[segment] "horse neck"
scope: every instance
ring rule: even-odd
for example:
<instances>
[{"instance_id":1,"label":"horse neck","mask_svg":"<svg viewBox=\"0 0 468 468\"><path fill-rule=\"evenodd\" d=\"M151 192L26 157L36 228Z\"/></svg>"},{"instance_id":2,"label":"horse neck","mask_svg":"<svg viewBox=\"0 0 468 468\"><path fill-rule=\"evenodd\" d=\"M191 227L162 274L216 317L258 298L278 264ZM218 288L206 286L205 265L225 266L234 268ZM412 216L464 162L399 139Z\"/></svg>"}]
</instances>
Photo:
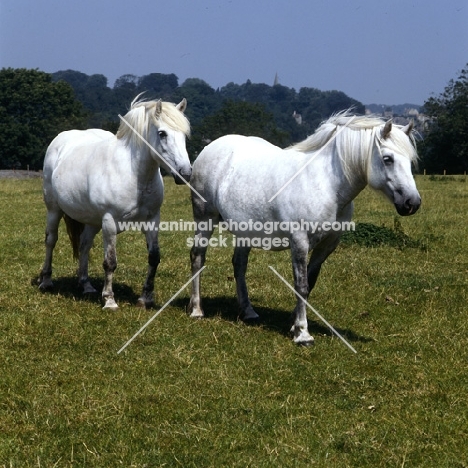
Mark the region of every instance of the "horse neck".
<instances>
[{"instance_id":1,"label":"horse neck","mask_svg":"<svg viewBox=\"0 0 468 468\"><path fill-rule=\"evenodd\" d=\"M160 168L159 163L155 160L151 154L150 148L145 144L143 145L139 145L138 148L132 148L131 155L132 174L135 174L139 185L145 186L154 179L156 174Z\"/></svg>"},{"instance_id":2,"label":"horse neck","mask_svg":"<svg viewBox=\"0 0 468 468\"><path fill-rule=\"evenodd\" d=\"M333 152L333 164L334 170L338 177L339 183L338 191L340 198L349 202L353 200L368 184L368 177L369 165L376 150L376 128L373 127L369 128L364 128L358 131L345 129L335 144L335 149Z\"/></svg>"},{"instance_id":3,"label":"horse neck","mask_svg":"<svg viewBox=\"0 0 468 468\"><path fill-rule=\"evenodd\" d=\"M332 149L331 154L325 152L319 155L321 159L326 172L329 178L331 192L335 193L339 209L347 205L355 199L358 195L367 185L367 170L363 167L364 162L357 162L357 158L353 161L342 161L336 149ZM348 170L345 171L343 164L349 163ZM312 172L315 169L311 167ZM312 153L310 157L314 157Z\"/></svg>"}]
</instances>

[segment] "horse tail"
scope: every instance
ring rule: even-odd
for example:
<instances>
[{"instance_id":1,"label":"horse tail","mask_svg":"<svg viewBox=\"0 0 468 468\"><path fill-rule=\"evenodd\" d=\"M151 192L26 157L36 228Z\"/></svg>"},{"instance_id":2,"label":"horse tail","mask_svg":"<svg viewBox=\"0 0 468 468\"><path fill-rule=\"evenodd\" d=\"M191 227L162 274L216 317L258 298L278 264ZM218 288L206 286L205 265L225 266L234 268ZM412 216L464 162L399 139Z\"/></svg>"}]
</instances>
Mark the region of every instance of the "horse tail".
<instances>
[{"instance_id":1,"label":"horse tail","mask_svg":"<svg viewBox=\"0 0 468 468\"><path fill-rule=\"evenodd\" d=\"M72 246L74 259L78 259L79 255L80 237L84 229L84 224L73 219L65 214L64 218L66 225L68 235Z\"/></svg>"}]
</instances>

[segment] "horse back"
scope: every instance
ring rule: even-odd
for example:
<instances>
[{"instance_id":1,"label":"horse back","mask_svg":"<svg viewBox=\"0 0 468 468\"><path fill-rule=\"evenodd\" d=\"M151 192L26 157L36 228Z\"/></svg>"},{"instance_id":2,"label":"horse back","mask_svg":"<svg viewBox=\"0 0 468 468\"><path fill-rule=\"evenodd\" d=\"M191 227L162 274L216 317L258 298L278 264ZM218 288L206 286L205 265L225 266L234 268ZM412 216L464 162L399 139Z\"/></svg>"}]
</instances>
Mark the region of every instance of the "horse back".
<instances>
[{"instance_id":1,"label":"horse back","mask_svg":"<svg viewBox=\"0 0 468 468\"><path fill-rule=\"evenodd\" d=\"M44 161L44 174L47 171L54 170L63 155L78 147L88 145L96 144L100 142L107 141L116 137L110 132L98 129L91 129L87 130L70 130L62 132L54 138L47 149Z\"/></svg>"}]
</instances>

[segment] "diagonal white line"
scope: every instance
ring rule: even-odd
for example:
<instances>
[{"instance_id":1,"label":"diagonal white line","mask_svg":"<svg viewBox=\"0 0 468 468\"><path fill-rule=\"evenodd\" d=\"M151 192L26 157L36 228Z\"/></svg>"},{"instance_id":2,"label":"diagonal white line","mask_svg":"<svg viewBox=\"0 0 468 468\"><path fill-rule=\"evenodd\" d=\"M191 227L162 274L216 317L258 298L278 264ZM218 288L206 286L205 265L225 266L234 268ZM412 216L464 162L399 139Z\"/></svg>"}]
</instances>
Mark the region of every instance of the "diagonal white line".
<instances>
[{"instance_id":1,"label":"diagonal white line","mask_svg":"<svg viewBox=\"0 0 468 468\"><path fill-rule=\"evenodd\" d=\"M319 155L331 142L335 140L338 135L355 119L353 117L335 133L335 135L328 141L310 158L308 162L301 167L278 191L268 200L269 203L273 201L296 177L315 159L315 157Z\"/></svg>"},{"instance_id":2,"label":"diagonal white line","mask_svg":"<svg viewBox=\"0 0 468 468\"><path fill-rule=\"evenodd\" d=\"M292 290L297 297L304 302L304 304L312 310L330 329L339 338L344 342L349 349L355 353L357 353L354 347L347 342L335 329L330 323L303 298L272 266L268 266L285 284L288 288Z\"/></svg>"},{"instance_id":3,"label":"diagonal white line","mask_svg":"<svg viewBox=\"0 0 468 468\"><path fill-rule=\"evenodd\" d=\"M159 311L154 314L133 336L133 337L126 342L116 354L119 354L139 335L158 315L178 296L188 284L202 272L207 266L204 266L194 275L161 307Z\"/></svg>"},{"instance_id":4,"label":"diagonal white line","mask_svg":"<svg viewBox=\"0 0 468 468\"><path fill-rule=\"evenodd\" d=\"M171 165L152 145L138 132L125 118L119 114L119 118L143 141L161 160L165 162L170 169L196 194L205 202L207 202L202 195L196 190L192 187L190 183L186 181L184 177L181 176L175 168L171 166Z\"/></svg>"}]
</instances>

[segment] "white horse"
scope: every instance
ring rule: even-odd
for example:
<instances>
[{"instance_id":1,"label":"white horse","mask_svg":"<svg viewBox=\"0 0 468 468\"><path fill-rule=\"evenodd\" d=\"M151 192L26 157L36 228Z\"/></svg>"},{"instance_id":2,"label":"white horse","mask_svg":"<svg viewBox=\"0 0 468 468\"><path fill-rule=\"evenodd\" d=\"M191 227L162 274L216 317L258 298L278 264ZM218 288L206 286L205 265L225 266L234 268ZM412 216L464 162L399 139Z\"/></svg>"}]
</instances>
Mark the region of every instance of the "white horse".
<instances>
[{"instance_id":1,"label":"white horse","mask_svg":"<svg viewBox=\"0 0 468 468\"><path fill-rule=\"evenodd\" d=\"M47 208L46 244L46 255L40 278L40 289L47 289L53 286L51 278L53 250L57 242L59 221L64 217L73 247L75 257L79 258L78 277L85 293L96 293L88 278L88 257L95 235L102 229L103 234L105 283L102 293L105 309L117 309L112 288L112 276L117 266L116 247L116 235L123 230L122 222L147 222L151 229L144 230L148 248L148 272L138 304L147 307L153 305L154 278L160 259L157 230L164 190L160 167L172 173L176 182L182 184L190 179L191 167L185 145L185 138L190 132L189 122L183 113L186 107L186 99L177 105L159 101L142 101L137 98L132 102L130 111L123 117L117 135L101 130L93 129L84 131L74 130L61 133L50 144L44 160L43 183L44 200Z\"/></svg>"},{"instance_id":2,"label":"white horse","mask_svg":"<svg viewBox=\"0 0 468 468\"><path fill-rule=\"evenodd\" d=\"M213 230L208 227L219 223L237 236L233 259L240 316L245 321L256 321L258 317L249 299L245 279L250 247L261 247L276 250L291 249L294 285L296 291L305 301L315 284L322 264L338 245L343 230L337 228L350 220L353 212L353 199L368 185L385 194L400 215L411 215L417 211L421 202L411 171L411 163L417 160L411 124L403 128L374 117L360 117L344 112L332 117L321 125L315 133L299 144L283 150L259 138L234 135L221 137L205 147L193 164L191 183L207 202L192 192L193 210L197 228L191 253L192 274L196 275L204 264L207 245ZM313 337L309 334L304 300L298 299L292 318L293 342L304 345L313 344ZM203 317L200 295L200 278L198 274L193 281L189 311L192 317ZM313 251L308 265L307 258L309 250Z\"/></svg>"}]
</instances>

